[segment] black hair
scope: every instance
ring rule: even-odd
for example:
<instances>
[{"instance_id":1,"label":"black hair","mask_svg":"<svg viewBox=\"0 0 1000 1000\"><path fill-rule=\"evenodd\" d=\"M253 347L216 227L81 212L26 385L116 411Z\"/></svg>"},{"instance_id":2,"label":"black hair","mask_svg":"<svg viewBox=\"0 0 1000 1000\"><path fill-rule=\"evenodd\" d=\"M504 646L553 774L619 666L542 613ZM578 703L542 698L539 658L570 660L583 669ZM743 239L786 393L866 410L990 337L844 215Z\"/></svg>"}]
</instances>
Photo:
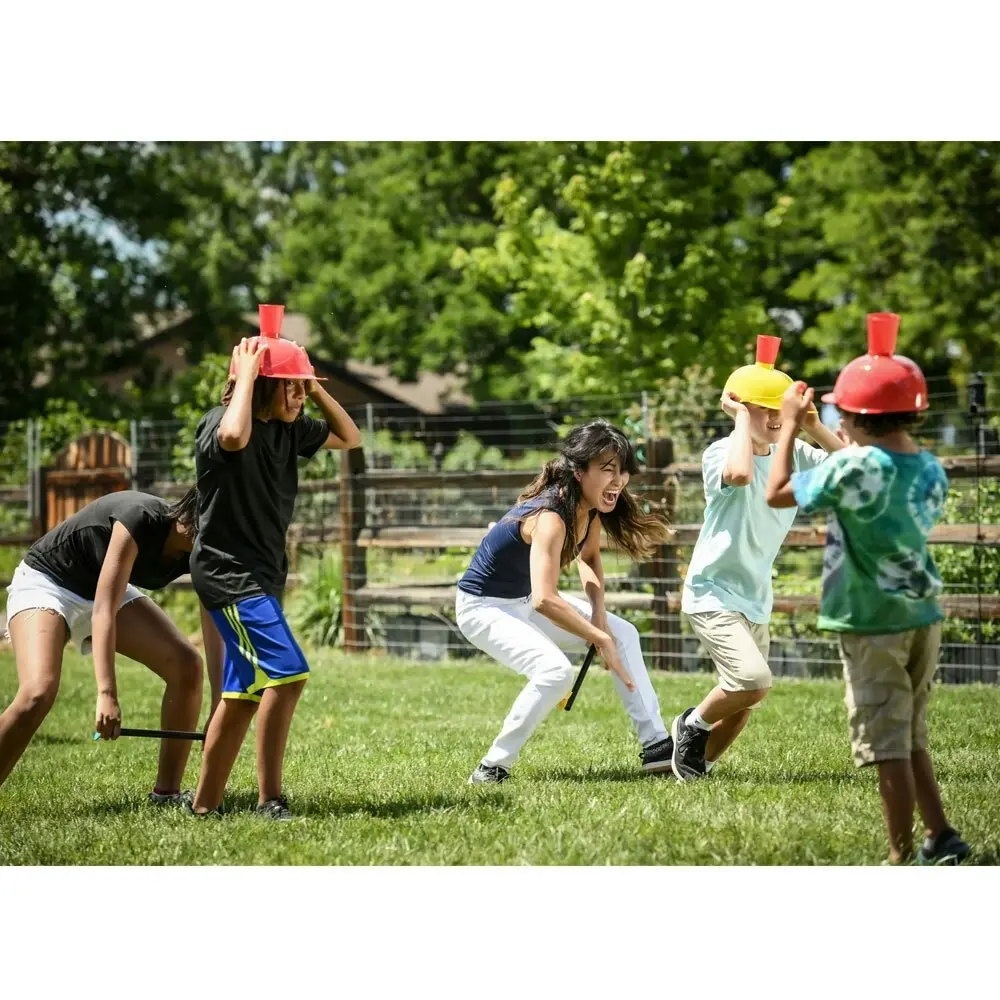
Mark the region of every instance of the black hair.
<instances>
[{"instance_id":1,"label":"black hair","mask_svg":"<svg viewBox=\"0 0 1000 1000\"><path fill-rule=\"evenodd\" d=\"M184 526L189 534L193 537L197 535L199 524L199 509L197 488L193 485L177 502L168 505L168 518Z\"/></svg>"},{"instance_id":2,"label":"black hair","mask_svg":"<svg viewBox=\"0 0 1000 1000\"><path fill-rule=\"evenodd\" d=\"M282 380L270 377L258 376L255 380L253 386L251 409L252 414L256 417L263 412L269 412ZM235 378L229 378L224 388L221 399L222 404L228 406L232 399L236 384Z\"/></svg>"},{"instance_id":3,"label":"black hair","mask_svg":"<svg viewBox=\"0 0 1000 1000\"><path fill-rule=\"evenodd\" d=\"M592 461L610 452L617 458L622 471L634 476L639 470L634 448L624 433L606 420L598 419L572 429L566 438L557 457L547 463L539 475L518 498L520 503L548 492L552 494L553 510L559 513L567 528L561 556L561 565L568 565L576 557L576 512L581 493L580 484L575 475L577 471L584 472ZM608 514L600 513L601 522L613 544L635 559L645 558L656 545L665 542L670 533L669 522L662 512L645 513L625 487L619 495L615 509Z\"/></svg>"},{"instance_id":4,"label":"black hair","mask_svg":"<svg viewBox=\"0 0 1000 1000\"><path fill-rule=\"evenodd\" d=\"M898 431L908 431L916 429L924 422L927 414L923 411L908 411L896 413L870 414L850 413L855 425L868 436L875 438L883 437ZM842 415L847 411L837 409Z\"/></svg>"}]
</instances>

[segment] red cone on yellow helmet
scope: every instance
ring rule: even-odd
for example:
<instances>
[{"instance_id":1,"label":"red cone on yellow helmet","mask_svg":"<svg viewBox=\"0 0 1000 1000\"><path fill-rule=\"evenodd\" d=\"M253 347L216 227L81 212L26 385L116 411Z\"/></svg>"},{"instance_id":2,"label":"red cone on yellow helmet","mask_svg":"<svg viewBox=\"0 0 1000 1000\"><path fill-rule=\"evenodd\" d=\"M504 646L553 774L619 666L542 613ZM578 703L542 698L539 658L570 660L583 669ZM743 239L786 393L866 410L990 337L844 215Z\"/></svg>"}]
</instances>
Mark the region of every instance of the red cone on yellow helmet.
<instances>
[{"instance_id":1,"label":"red cone on yellow helmet","mask_svg":"<svg viewBox=\"0 0 1000 1000\"><path fill-rule=\"evenodd\" d=\"M731 393L741 402L748 403L774 410L780 410L783 396L793 381L790 376L774 368L781 342L781 337L766 335L758 335L757 340L756 360L754 364L741 367L730 375L724 387L724 392Z\"/></svg>"}]
</instances>

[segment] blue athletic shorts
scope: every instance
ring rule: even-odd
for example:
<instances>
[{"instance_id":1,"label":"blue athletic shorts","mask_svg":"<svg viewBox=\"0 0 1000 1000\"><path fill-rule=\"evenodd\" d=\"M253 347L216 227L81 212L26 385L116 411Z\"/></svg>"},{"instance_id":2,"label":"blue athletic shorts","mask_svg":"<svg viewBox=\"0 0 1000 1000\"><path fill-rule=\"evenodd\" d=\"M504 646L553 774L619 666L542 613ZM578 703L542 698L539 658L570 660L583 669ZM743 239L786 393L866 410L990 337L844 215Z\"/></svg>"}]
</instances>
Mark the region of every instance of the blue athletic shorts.
<instances>
[{"instance_id":1,"label":"blue athletic shorts","mask_svg":"<svg viewBox=\"0 0 1000 1000\"><path fill-rule=\"evenodd\" d=\"M290 631L278 601L272 596L257 596L209 612L222 636L226 651L223 674L223 698L260 701L263 689L305 680L309 672L307 661Z\"/></svg>"}]
</instances>

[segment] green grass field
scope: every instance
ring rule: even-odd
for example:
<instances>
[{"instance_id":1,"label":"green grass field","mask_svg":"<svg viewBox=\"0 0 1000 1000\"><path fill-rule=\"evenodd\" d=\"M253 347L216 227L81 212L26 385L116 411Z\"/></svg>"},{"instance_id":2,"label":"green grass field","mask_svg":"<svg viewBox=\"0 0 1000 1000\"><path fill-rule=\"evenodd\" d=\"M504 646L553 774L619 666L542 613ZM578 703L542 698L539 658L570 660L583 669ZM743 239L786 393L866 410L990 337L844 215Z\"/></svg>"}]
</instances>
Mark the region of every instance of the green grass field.
<instances>
[{"instance_id":1,"label":"green grass field","mask_svg":"<svg viewBox=\"0 0 1000 1000\"><path fill-rule=\"evenodd\" d=\"M879 864L886 852L874 771L856 772L849 758L842 686L834 681L779 681L771 697L720 767L705 782L686 786L638 770L638 745L606 674L590 674L573 713L554 712L528 744L510 782L500 787L470 788L465 779L487 747L521 682L515 675L485 661L431 665L322 652L312 657L314 671L293 725L285 775L287 793L303 821L277 825L249 813L256 800L252 743L243 748L226 795L230 814L220 820L195 821L176 811L154 810L144 802L155 772L156 743L128 738L113 744L91 742L94 696L91 662L68 651L58 704L0 792L0 864ZM1000 849L1000 688L939 686L930 705L932 748L949 816L975 848L978 862L996 863ZM142 667L125 660L118 665L125 725L158 726L159 681ZM707 675L657 676L653 677L666 717L697 701L711 681ZM14 665L9 649L0 655L0 704L7 705L16 689ZM185 783L193 787L201 754L194 748Z\"/></svg>"}]
</instances>

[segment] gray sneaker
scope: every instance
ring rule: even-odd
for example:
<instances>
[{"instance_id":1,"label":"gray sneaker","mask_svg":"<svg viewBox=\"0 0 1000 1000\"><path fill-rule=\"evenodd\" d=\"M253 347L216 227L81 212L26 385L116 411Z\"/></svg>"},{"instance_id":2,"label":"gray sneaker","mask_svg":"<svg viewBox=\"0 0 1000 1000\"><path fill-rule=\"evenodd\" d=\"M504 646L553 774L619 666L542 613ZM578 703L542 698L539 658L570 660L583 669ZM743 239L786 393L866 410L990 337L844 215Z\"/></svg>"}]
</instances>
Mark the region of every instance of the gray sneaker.
<instances>
[{"instance_id":1,"label":"gray sneaker","mask_svg":"<svg viewBox=\"0 0 1000 1000\"><path fill-rule=\"evenodd\" d=\"M177 807L189 806L193 803L194 795L194 791L180 791L172 793L160 793L155 791L149 793L148 800L149 804L154 806Z\"/></svg>"},{"instance_id":2,"label":"gray sneaker","mask_svg":"<svg viewBox=\"0 0 1000 1000\"><path fill-rule=\"evenodd\" d=\"M254 810L255 814L277 821L289 821L295 818L288 806L287 800L283 796L270 799L256 806Z\"/></svg>"},{"instance_id":3,"label":"gray sneaker","mask_svg":"<svg viewBox=\"0 0 1000 1000\"><path fill-rule=\"evenodd\" d=\"M193 794L191 798L183 803L183 811L187 816L198 819L213 818L221 818L223 814L223 809L222 804L214 809L204 813L195 812L193 808Z\"/></svg>"},{"instance_id":4,"label":"gray sneaker","mask_svg":"<svg viewBox=\"0 0 1000 1000\"><path fill-rule=\"evenodd\" d=\"M498 784L502 783L508 779L510 775L510 771L502 766L491 766L480 763L468 780L468 784L472 785L491 784Z\"/></svg>"},{"instance_id":5,"label":"gray sneaker","mask_svg":"<svg viewBox=\"0 0 1000 1000\"><path fill-rule=\"evenodd\" d=\"M672 759L672 769L677 779L682 782L702 778L706 775L705 753L710 731L686 724L686 718L695 710L692 706L674 719L672 725L672 733L674 745Z\"/></svg>"}]
</instances>

